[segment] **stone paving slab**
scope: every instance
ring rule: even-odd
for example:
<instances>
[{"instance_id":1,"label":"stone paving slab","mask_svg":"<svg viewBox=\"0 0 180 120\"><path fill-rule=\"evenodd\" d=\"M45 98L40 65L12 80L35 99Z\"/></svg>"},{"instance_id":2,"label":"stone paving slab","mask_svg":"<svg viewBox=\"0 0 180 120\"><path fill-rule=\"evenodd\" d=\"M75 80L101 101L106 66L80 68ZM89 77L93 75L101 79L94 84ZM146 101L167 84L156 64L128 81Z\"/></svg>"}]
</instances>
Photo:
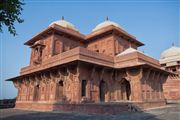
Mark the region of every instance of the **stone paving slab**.
<instances>
[{"instance_id":1,"label":"stone paving slab","mask_svg":"<svg viewBox=\"0 0 180 120\"><path fill-rule=\"evenodd\" d=\"M126 112L120 113L116 115L99 115L91 114L73 113L68 113L59 111L47 112L30 111L26 110L10 109L1 109L0 112L0 119L3 120L180 120L180 104L174 104L172 105L168 105L168 107L164 107L160 108L152 109L142 112Z\"/></svg>"}]
</instances>

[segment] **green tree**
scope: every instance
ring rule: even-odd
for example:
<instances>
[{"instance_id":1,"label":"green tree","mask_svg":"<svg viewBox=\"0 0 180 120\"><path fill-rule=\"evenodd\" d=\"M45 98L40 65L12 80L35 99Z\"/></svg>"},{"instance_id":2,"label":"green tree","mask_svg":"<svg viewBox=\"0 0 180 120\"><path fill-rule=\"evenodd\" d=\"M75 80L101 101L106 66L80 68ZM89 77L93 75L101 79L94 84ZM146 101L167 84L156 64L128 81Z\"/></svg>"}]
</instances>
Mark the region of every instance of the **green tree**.
<instances>
[{"instance_id":1,"label":"green tree","mask_svg":"<svg viewBox=\"0 0 180 120\"><path fill-rule=\"evenodd\" d=\"M8 31L15 36L16 35L17 35L14 25L15 22L22 23L24 20L19 17L21 14L22 9L23 11L22 5L24 5L24 3L22 1L18 0L0 0L0 32L4 32L2 30L2 25L4 25L8 27Z\"/></svg>"}]
</instances>

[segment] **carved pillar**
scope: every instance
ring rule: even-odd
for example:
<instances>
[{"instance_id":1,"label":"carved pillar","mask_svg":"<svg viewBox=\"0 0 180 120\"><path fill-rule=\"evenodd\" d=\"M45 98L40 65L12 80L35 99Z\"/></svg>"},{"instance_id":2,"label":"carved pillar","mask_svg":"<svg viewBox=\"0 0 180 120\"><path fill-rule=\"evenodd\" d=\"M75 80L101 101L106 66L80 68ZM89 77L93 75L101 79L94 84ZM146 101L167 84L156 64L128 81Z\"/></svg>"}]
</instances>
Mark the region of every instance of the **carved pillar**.
<instances>
[{"instance_id":1,"label":"carved pillar","mask_svg":"<svg viewBox=\"0 0 180 120\"><path fill-rule=\"evenodd\" d=\"M160 91L159 89L160 93L160 99L164 99L163 86L163 84L162 84L164 80L165 79L166 79L163 73L162 72L159 83L160 85Z\"/></svg>"},{"instance_id":2,"label":"carved pillar","mask_svg":"<svg viewBox=\"0 0 180 120\"><path fill-rule=\"evenodd\" d=\"M74 87L73 85L74 91L73 98L75 102L80 102L81 98L81 80L80 76L81 72L81 67L79 61L76 68L76 73L73 78ZM70 72L69 74L71 74Z\"/></svg>"},{"instance_id":3,"label":"carved pillar","mask_svg":"<svg viewBox=\"0 0 180 120\"><path fill-rule=\"evenodd\" d=\"M114 86L117 84L114 84L115 80L114 74L115 70L113 70L115 69L111 70L110 77L110 82L109 82L111 86L111 89L109 89L110 94L109 95L109 99L110 101L114 101L113 98L114 100L113 96Z\"/></svg>"},{"instance_id":4,"label":"carved pillar","mask_svg":"<svg viewBox=\"0 0 180 120\"><path fill-rule=\"evenodd\" d=\"M154 84L153 86L155 75L155 71L153 71L151 78L150 82L149 80L150 84L150 97L151 101L153 99L154 89L153 91Z\"/></svg>"},{"instance_id":5,"label":"carved pillar","mask_svg":"<svg viewBox=\"0 0 180 120\"><path fill-rule=\"evenodd\" d=\"M141 85L142 73L143 75L142 71L143 73L143 68L139 68L137 69L128 70L127 68L126 73L127 75L130 79L131 95L132 102L133 101L138 101L136 102L142 101L142 90L141 86L142 87Z\"/></svg>"},{"instance_id":6,"label":"carved pillar","mask_svg":"<svg viewBox=\"0 0 180 120\"><path fill-rule=\"evenodd\" d=\"M144 95L144 99L147 100L148 99L147 96L148 92L147 94L148 90L147 88L148 88L147 80L148 82L149 78L151 71L152 70L148 69L145 79L144 83L145 89L144 90L145 94Z\"/></svg>"},{"instance_id":7,"label":"carved pillar","mask_svg":"<svg viewBox=\"0 0 180 120\"><path fill-rule=\"evenodd\" d=\"M160 83L159 82L160 74L159 71L156 77L156 80L155 85L156 83L155 87L156 85L155 89L156 87L155 94L155 98L158 99L159 99L159 85Z\"/></svg>"},{"instance_id":8,"label":"carved pillar","mask_svg":"<svg viewBox=\"0 0 180 120\"><path fill-rule=\"evenodd\" d=\"M26 94L25 98L26 96L26 101L29 101L30 93L31 90L29 89L30 85L30 83L29 78L25 78L24 80L25 88L26 86L26 90L25 93L26 91L25 96Z\"/></svg>"},{"instance_id":9,"label":"carved pillar","mask_svg":"<svg viewBox=\"0 0 180 120\"><path fill-rule=\"evenodd\" d=\"M39 82L40 82L36 75L34 77L34 95L33 100L35 101L39 101L40 97L40 86Z\"/></svg>"},{"instance_id":10,"label":"carved pillar","mask_svg":"<svg viewBox=\"0 0 180 120\"><path fill-rule=\"evenodd\" d=\"M89 90L90 94L89 92L90 96L89 94L90 100L94 99L92 98L93 94L94 89L93 91L94 86L93 82L94 78L93 80L96 70L96 67L94 65L91 71L90 80L90 85Z\"/></svg>"},{"instance_id":11,"label":"carved pillar","mask_svg":"<svg viewBox=\"0 0 180 120\"><path fill-rule=\"evenodd\" d=\"M29 101L33 101L34 99L34 94L35 82L33 78L31 76L30 80L30 84L29 82L30 86L29 84L30 88L30 94Z\"/></svg>"},{"instance_id":12,"label":"carved pillar","mask_svg":"<svg viewBox=\"0 0 180 120\"><path fill-rule=\"evenodd\" d=\"M49 76L49 79L47 79L47 84L50 84L50 89L49 96L50 94L49 98L51 98L48 100L55 101L56 85L55 79L55 75L52 73L55 71L50 71L49 74L50 78Z\"/></svg>"},{"instance_id":13,"label":"carved pillar","mask_svg":"<svg viewBox=\"0 0 180 120\"><path fill-rule=\"evenodd\" d=\"M49 78L48 73L46 73L45 75L44 73L44 78L46 86L46 91L45 95L46 93L45 97L46 101L49 101L50 99L51 87L50 80L50 76Z\"/></svg>"},{"instance_id":14,"label":"carved pillar","mask_svg":"<svg viewBox=\"0 0 180 120\"><path fill-rule=\"evenodd\" d=\"M20 101L21 99L21 94L20 96L21 88L21 82L18 78L17 80L14 80L13 83L15 87L15 89L16 87L18 91L17 98L16 97L17 101Z\"/></svg>"}]
</instances>

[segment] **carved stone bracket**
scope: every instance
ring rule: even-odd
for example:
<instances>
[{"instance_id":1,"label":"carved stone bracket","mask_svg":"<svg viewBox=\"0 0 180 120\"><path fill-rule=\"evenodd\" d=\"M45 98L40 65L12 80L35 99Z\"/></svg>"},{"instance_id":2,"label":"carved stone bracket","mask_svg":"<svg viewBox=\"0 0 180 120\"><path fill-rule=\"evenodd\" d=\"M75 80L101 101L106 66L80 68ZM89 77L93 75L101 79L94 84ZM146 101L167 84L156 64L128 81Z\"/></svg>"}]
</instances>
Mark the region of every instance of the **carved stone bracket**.
<instances>
[{"instance_id":1,"label":"carved stone bracket","mask_svg":"<svg viewBox=\"0 0 180 120\"><path fill-rule=\"evenodd\" d=\"M93 80L94 74L96 70L96 67L94 65L90 76L90 80Z\"/></svg>"},{"instance_id":2,"label":"carved stone bracket","mask_svg":"<svg viewBox=\"0 0 180 120\"><path fill-rule=\"evenodd\" d=\"M14 80L13 82L15 87L18 89L21 87L21 81L19 80Z\"/></svg>"},{"instance_id":3,"label":"carved stone bracket","mask_svg":"<svg viewBox=\"0 0 180 120\"><path fill-rule=\"evenodd\" d=\"M114 70L115 72L114 68L111 72L110 76L111 80L114 80Z\"/></svg>"},{"instance_id":4,"label":"carved stone bracket","mask_svg":"<svg viewBox=\"0 0 180 120\"><path fill-rule=\"evenodd\" d=\"M29 86L30 84L30 82L29 77L27 77L23 80L25 85L25 86Z\"/></svg>"},{"instance_id":5,"label":"carved stone bracket","mask_svg":"<svg viewBox=\"0 0 180 120\"><path fill-rule=\"evenodd\" d=\"M37 76L34 77L35 81L34 80L35 83L33 84L38 85L40 84L40 78L39 80Z\"/></svg>"},{"instance_id":6,"label":"carved stone bracket","mask_svg":"<svg viewBox=\"0 0 180 120\"><path fill-rule=\"evenodd\" d=\"M104 79L103 78L104 73L105 69L103 66L101 73L100 74L100 80Z\"/></svg>"},{"instance_id":7,"label":"carved stone bracket","mask_svg":"<svg viewBox=\"0 0 180 120\"><path fill-rule=\"evenodd\" d=\"M60 78L62 75L61 71L62 70L58 69L57 73Z\"/></svg>"}]
</instances>

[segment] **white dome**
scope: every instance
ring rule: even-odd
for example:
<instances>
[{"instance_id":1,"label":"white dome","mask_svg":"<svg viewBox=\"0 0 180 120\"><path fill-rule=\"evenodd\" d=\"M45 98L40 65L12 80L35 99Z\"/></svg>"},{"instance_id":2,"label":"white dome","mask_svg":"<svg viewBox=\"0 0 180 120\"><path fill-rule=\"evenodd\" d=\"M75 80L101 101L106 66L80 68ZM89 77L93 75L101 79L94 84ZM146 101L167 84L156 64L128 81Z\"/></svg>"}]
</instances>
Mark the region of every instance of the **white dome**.
<instances>
[{"instance_id":1,"label":"white dome","mask_svg":"<svg viewBox=\"0 0 180 120\"><path fill-rule=\"evenodd\" d=\"M180 58L180 48L175 46L172 46L172 47L164 51L161 55L160 59L164 59L176 56L179 56Z\"/></svg>"},{"instance_id":2,"label":"white dome","mask_svg":"<svg viewBox=\"0 0 180 120\"><path fill-rule=\"evenodd\" d=\"M144 54L144 53L138 50L131 47L129 47L129 48L125 50L117 55L115 56L118 56L125 55L130 53L137 52Z\"/></svg>"},{"instance_id":3,"label":"white dome","mask_svg":"<svg viewBox=\"0 0 180 120\"><path fill-rule=\"evenodd\" d=\"M117 55L118 56L119 56L131 53L139 51L135 49L130 47L130 48L127 49Z\"/></svg>"},{"instance_id":4,"label":"white dome","mask_svg":"<svg viewBox=\"0 0 180 120\"><path fill-rule=\"evenodd\" d=\"M119 28L123 29L120 25L112 21L108 20L105 21L97 25L92 31L93 32L101 29L108 26L112 25Z\"/></svg>"},{"instance_id":5,"label":"white dome","mask_svg":"<svg viewBox=\"0 0 180 120\"><path fill-rule=\"evenodd\" d=\"M56 21L52 22L49 26L54 25L52 24L56 24L65 28L72 29L70 30L78 31L75 26L71 23L65 20L64 19L63 17L61 20Z\"/></svg>"},{"instance_id":6,"label":"white dome","mask_svg":"<svg viewBox=\"0 0 180 120\"><path fill-rule=\"evenodd\" d=\"M166 64L167 62L168 66L176 65L179 60L180 62L180 48L175 46L173 46L163 52L161 55L160 60L160 64Z\"/></svg>"}]
</instances>

